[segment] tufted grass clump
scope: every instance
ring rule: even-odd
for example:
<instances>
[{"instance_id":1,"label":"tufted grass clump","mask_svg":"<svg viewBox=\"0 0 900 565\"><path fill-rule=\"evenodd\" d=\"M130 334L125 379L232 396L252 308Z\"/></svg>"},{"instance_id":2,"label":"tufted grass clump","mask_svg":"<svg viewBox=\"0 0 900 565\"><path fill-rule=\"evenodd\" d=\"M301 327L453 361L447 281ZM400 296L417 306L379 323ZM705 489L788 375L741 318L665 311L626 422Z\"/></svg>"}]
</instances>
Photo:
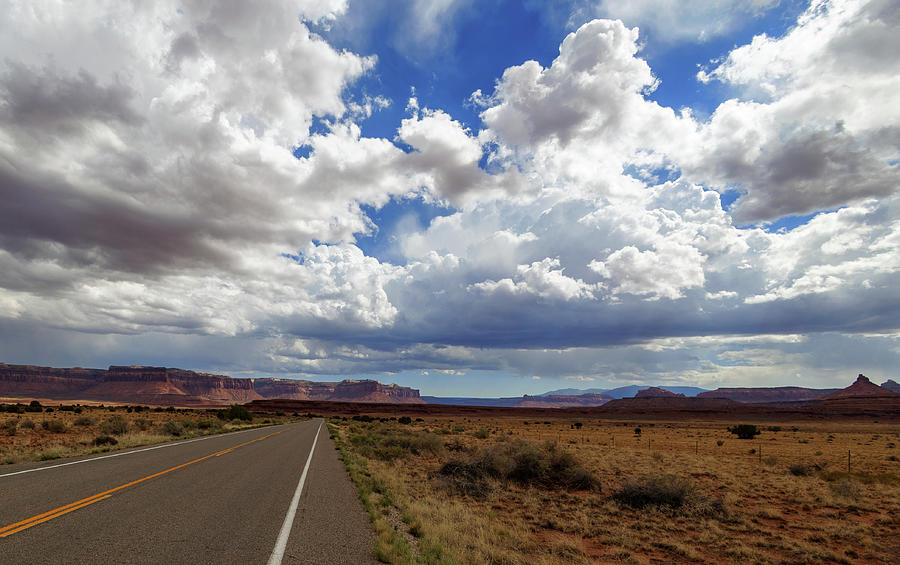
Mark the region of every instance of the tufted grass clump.
<instances>
[{"instance_id":1,"label":"tufted grass clump","mask_svg":"<svg viewBox=\"0 0 900 565\"><path fill-rule=\"evenodd\" d=\"M491 481L508 481L522 485L553 489L580 490L599 489L599 483L590 471L581 465L570 452L563 450L554 442L548 442L541 445L517 440L487 447L464 459L450 459L439 469L438 474L453 491L476 498L483 498L492 488Z\"/></svg>"},{"instance_id":2,"label":"tufted grass clump","mask_svg":"<svg viewBox=\"0 0 900 565\"><path fill-rule=\"evenodd\" d=\"M680 514L708 517L721 517L725 515L724 505L720 499L707 497L701 494L689 479L670 474L644 476L626 483L612 495L613 500L620 504L640 510L651 507Z\"/></svg>"}]
</instances>

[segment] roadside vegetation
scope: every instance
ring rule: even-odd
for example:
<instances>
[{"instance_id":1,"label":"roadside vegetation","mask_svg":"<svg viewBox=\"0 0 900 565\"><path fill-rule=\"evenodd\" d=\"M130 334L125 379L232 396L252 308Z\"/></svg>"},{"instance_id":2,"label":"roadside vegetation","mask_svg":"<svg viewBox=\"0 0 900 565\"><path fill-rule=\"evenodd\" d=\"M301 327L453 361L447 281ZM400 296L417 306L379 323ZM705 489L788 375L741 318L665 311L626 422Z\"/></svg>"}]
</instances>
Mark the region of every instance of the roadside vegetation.
<instances>
[{"instance_id":1,"label":"roadside vegetation","mask_svg":"<svg viewBox=\"0 0 900 565\"><path fill-rule=\"evenodd\" d=\"M0 464L10 464L30 461L42 461L140 446L175 440L228 432L246 428L277 424L304 419L298 415L274 414L254 414L238 404L222 409L183 409L141 406L66 405L42 406L37 400L29 403L0 404Z\"/></svg>"},{"instance_id":2,"label":"roadside vegetation","mask_svg":"<svg viewBox=\"0 0 900 565\"><path fill-rule=\"evenodd\" d=\"M900 463L894 452L900 432L894 424L803 423L745 427L721 422L672 422L592 421L559 418L539 421L505 418L426 417L377 418L356 416L329 419L329 427L378 535L377 558L385 563L501 563L530 565L609 562L780 563L896 563L900 520ZM752 439L741 440L739 430Z\"/></svg>"}]
</instances>

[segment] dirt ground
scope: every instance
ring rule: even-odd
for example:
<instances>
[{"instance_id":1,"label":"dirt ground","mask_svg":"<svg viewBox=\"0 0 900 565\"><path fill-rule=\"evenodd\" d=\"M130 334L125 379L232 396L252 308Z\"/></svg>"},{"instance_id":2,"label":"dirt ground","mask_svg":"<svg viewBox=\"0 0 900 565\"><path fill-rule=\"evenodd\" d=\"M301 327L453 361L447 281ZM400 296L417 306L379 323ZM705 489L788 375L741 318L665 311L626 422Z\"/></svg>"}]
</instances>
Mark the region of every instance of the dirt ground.
<instances>
[{"instance_id":1,"label":"dirt ground","mask_svg":"<svg viewBox=\"0 0 900 565\"><path fill-rule=\"evenodd\" d=\"M727 429L738 422L603 420L568 418L413 417L408 425L384 418L366 421L332 418L332 430L374 515L394 530L395 536L382 535L382 559L394 562L527 563L873 563L900 563L900 426L895 422L756 422L762 433L751 440L740 440ZM525 445L557 446L546 453L568 452L597 481L592 488L578 488L492 476L483 481L472 474L503 449L511 453ZM629 486L677 484L687 492L685 505L651 504L635 508L623 494ZM466 469L448 480L447 468Z\"/></svg>"}]
</instances>

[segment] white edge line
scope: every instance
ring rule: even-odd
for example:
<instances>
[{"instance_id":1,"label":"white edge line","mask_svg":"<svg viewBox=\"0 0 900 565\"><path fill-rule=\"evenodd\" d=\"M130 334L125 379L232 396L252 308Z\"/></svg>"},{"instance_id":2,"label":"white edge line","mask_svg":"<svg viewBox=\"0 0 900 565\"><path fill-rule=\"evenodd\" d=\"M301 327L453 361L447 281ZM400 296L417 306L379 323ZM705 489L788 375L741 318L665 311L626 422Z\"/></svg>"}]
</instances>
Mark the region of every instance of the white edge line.
<instances>
[{"instance_id":1,"label":"white edge line","mask_svg":"<svg viewBox=\"0 0 900 565\"><path fill-rule=\"evenodd\" d=\"M321 429L322 423L320 422L306 462L283 523L273 551L268 561L268 565L281 565L288 540L292 527L302 491L311 462L319 433Z\"/></svg>"},{"instance_id":2,"label":"white edge line","mask_svg":"<svg viewBox=\"0 0 900 565\"><path fill-rule=\"evenodd\" d=\"M58 464L48 466L29 469L5 474L0 474L0 478L22 474L41 471L105 459L138 453L158 449L183 445L194 442L243 433L266 428L254 428L232 432L224 434L217 434L176 442L171 442L144 448L128 451L124 451L106 455Z\"/></svg>"}]
</instances>

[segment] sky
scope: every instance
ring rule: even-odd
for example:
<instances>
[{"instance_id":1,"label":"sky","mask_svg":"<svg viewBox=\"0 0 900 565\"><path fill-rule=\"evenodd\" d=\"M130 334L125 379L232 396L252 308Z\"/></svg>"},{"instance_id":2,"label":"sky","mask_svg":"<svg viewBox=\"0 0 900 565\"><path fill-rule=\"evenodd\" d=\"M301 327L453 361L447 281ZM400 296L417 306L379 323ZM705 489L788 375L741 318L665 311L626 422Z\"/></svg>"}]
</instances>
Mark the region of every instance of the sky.
<instances>
[{"instance_id":1,"label":"sky","mask_svg":"<svg viewBox=\"0 0 900 565\"><path fill-rule=\"evenodd\" d=\"M900 5L894 1L697 1L373 0L78 2L0 0L0 276L0 362L54 366L161 365L239 376L277 376L318 380L373 378L444 396L516 396L563 388L611 388L631 383L702 386L846 386L861 372L878 382L900 376Z\"/></svg>"}]
</instances>

